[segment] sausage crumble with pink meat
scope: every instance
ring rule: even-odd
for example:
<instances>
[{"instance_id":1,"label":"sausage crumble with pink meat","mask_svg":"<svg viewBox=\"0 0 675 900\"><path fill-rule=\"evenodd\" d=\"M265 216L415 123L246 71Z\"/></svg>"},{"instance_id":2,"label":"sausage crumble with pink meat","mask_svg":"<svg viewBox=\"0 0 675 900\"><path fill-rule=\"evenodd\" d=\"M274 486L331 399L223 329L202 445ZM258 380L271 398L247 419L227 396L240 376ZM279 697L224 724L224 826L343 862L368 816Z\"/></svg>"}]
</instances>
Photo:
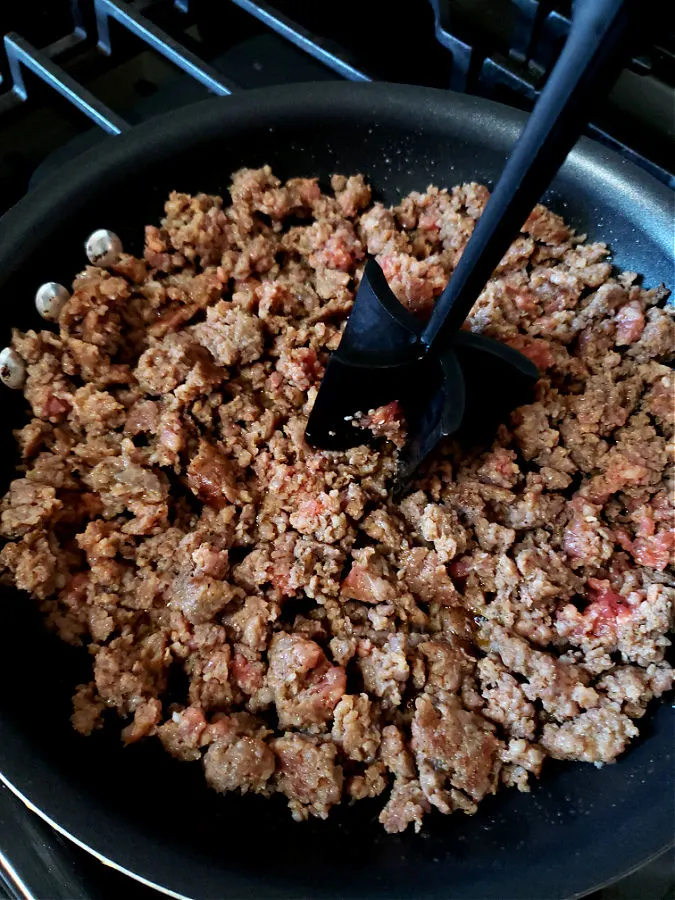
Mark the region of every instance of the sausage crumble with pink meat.
<instances>
[{"instance_id":1,"label":"sausage crumble with pink meat","mask_svg":"<svg viewBox=\"0 0 675 900\"><path fill-rule=\"evenodd\" d=\"M53 331L13 333L12 348L25 362L30 421L15 434L24 460L0 507L1 576L37 600L48 625L70 644L87 646L93 663L92 681L76 688L72 723L84 736L119 716L123 742L156 739L178 760L202 764L206 781L214 790L284 794L294 818L326 817L335 804L382 795L381 823L388 832L418 829L428 811L473 813L482 799L504 785L526 790L547 757L609 764L627 748L650 701L672 687L673 673L664 658L673 617L674 491L672 459L675 327L664 287L644 289L634 273L613 271L605 244L588 242L542 205L534 210L479 299L468 326L514 346L534 360L541 373L533 402L514 411L489 446L468 448L449 441L402 501L392 502L389 489L406 424L397 403L363 415L374 441L344 452L313 451L304 440L305 425L329 355L338 343L367 254L375 255L400 302L425 318L456 265L489 196L478 183L411 194L393 209L373 201L362 176L333 176L328 194L311 177L280 182L266 167L233 174L230 206L217 196L171 194L160 227L147 226L143 258L120 253L108 267L90 266L77 276ZM174 671L185 673L185 696L167 698Z\"/></svg>"}]
</instances>

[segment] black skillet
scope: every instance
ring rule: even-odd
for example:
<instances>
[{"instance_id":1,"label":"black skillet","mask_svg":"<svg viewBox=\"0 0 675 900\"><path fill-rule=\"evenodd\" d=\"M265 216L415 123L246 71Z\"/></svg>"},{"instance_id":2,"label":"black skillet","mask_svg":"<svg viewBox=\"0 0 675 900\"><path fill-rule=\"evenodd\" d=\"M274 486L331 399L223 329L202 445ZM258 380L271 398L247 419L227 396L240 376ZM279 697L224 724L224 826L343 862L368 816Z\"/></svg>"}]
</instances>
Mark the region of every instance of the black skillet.
<instances>
[{"instance_id":1,"label":"black skillet","mask_svg":"<svg viewBox=\"0 0 675 900\"><path fill-rule=\"evenodd\" d=\"M381 800L337 810L328 821L294 825L281 798L219 796L204 787L199 766L173 762L152 743L123 750L115 736L76 737L68 723L73 684L89 678L86 653L68 648L44 633L26 597L4 590L0 664L0 769L3 779L68 836L137 877L175 894L200 898L518 898L572 898L619 877L665 849L672 840L674 820L673 709L666 699L642 722L642 736L622 761L599 770L589 765L549 764L530 796L507 790L484 803L475 817L430 815L421 835L385 836L376 820ZM47 279L66 283L84 263L82 240L97 227L114 229L132 251L140 251L144 224L158 220L168 190L224 192L233 169L270 163L279 176L364 172L386 203L432 182L442 186L473 179L493 183L525 118L520 112L475 98L404 85L335 83L274 88L196 105L157 119L107 143L60 170L0 221L0 346L8 343L10 327L43 327L33 308L34 289ZM593 238L610 242L617 266L643 273L647 285L673 281L672 193L632 165L588 140L581 140L546 196L552 207ZM2 490L15 462L11 431L24 421L23 403L16 393L2 392Z\"/></svg>"}]
</instances>

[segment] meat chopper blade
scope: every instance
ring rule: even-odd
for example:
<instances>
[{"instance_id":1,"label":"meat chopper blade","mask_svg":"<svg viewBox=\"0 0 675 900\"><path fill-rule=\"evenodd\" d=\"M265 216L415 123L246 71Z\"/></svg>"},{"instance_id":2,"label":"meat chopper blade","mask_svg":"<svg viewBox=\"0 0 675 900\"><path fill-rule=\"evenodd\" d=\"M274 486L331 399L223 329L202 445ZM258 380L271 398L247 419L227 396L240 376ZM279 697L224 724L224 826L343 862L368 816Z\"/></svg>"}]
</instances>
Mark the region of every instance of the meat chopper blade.
<instances>
[{"instance_id":1,"label":"meat chopper blade","mask_svg":"<svg viewBox=\"0 0 675 900\"><path fill-rule=\"evenodd\" d=\"M368 433L353 426L356 412L366 412L399 397L418 367L420 325L414 316L401 305L389 287L379 265L372 258L367 261L353 307L338 348L331 356L306 428L306 438L311 445L333 450L344 449L364 443L368 438Z\"/></svg>"},{"instance_id":2,"label":"meat chopper blade","mask_svg":"<svg viewBox=\"0 0 675 900\"><path fill-rule=\"evenodd\" d=\"M511 406L527 402L539 373L531 361L512 348L481 335L460 331L447 349L439 354L425 354L422 339L424 325L401 305L389 287L379 265L371 258L366 265L354 306L339 347L331 357L307 425L306 436L311 445L336 450L364 443L370 437L368 432L355 426L354 414L376 408L396 398L406 413L407 441L399 457L397 490L402 490L418 466L442 439L459 431L480 434L494 428Z\"/></svg>"},{"instance_id":3,"label":"meat chopper blade","mask_svg":"<svg viewBox=\"0 0 675 900\"><path fill-rule=\"evenodd\" d=\"M306 436L310 444L328 449L340 449L366 442L367 432L353 427L353 416L396 400L402 405L408 424L407 442L399 457L399 491L441 439L471 426L482 426L528 400L538 374L535 365L512 348L461 329L477 298L532 210L578 138L598 100L619 70L626 36L638 23L638 0L577 0L568 39L554 68L446 288L436 302L428 323L424 326L398 303L375 260L368 261L340 345L330 359L307 425Z\"/></svg>"}]
</instances>

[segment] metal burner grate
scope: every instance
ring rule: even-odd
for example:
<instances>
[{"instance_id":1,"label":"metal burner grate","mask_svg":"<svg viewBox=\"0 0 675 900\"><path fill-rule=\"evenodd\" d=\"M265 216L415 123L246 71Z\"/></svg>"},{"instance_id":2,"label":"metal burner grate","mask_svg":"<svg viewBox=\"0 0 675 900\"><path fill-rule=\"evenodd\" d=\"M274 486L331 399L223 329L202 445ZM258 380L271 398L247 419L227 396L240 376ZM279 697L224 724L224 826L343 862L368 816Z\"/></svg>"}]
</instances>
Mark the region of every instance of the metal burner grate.
<instances>
[{"instance_id":1,"label":"metal burner grate","mask_svg":"<svg viewBox=\"0 0 675 900\"><path fill-rule=\"evenodd\" d=\"M130 126L127 122L93 95L55 62L59 56L88 37L78 0L71 4L73 27L72 33L42 50L36 48L17 33L11 32L4 36L4 46L11 82L7 105L28 100L28 92L23 74L24 66L64 97L96 124L109 134L118 134ZM103 55L110 56L112 52L110 23L114 20L153 49L206 87L211 92L218 95L229 95L233 88L223 76L147 18L141 10L145 4L136 3L133 7L115 0L92 0L96 27L96 46ZM174 6L182 12L188 12L187 0L175 0Z\"/></svg>"},{"instance_id":2,"label":"metal burner grate","mask_svg":"<svg viewBox=\"0 0 675 900\"><path fill-rule=\"evenodd\" d=\"M531 108L564 43L570 27L570 2L551 0L430 0L434 11L437 40L449 51L452 64L450 86L527 109ZM633 48L633 56L594 122L588 128L589 135L622 154L671 187L675 184L671 169L675 142L675 121L673 98L675 87L675 29L670 8L670 20L653 22L653 39L646 37ZM669 14L665 6L658 13Z\"/></svg>"}]
</instances>

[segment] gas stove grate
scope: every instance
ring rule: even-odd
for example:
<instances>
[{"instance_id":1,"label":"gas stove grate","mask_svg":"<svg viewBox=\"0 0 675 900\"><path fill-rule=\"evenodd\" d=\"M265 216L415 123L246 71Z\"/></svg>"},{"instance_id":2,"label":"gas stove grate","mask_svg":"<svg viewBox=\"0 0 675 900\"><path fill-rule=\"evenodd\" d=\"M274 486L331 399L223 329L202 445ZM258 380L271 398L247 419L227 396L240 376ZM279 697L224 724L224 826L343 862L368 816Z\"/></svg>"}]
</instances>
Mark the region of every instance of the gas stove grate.
<instances>
[{"instance_id":1,"label":"gas stove grate","mask_svg":"<svg viewBox=\"0 0 675 900\"><path fill-rule=\"evenodd\" d=\"M25 101L28 96L22 72L23 65L63 96L97 125L110 134L118 134L130 127L127 122L89 92L54 61L63 45L72 46L74 38L87 39L77 1L73 5L74 30L69 40L57 42L45 51L36 48L18 34L11 32L4 37L4 45L12 81L11 95L14 100ZM234 89L223 76L143 15L138 4L133 8L116 0L93 0L96 27L97 47L101 53L110 56L112 52L110 29L110 19L114 19L127 30L217 95L229 95ZM175 0L174 6L183 13L187 11L188 0Z\"/></svg>"}]
</instances>

